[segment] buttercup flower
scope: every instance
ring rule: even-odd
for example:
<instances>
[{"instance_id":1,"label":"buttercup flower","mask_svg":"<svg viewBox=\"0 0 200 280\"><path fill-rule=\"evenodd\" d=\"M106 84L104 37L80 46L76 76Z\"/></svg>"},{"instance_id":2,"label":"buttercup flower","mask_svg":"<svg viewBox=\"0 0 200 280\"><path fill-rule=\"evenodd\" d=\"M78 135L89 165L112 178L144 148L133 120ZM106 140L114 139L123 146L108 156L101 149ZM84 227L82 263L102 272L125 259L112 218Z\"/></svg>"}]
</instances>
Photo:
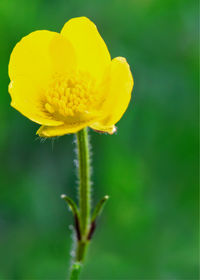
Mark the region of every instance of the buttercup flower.
<instances>
[{"instance_id":1,"label":"buttercup flower","mask_svg":"<svg viewBox=\"0 0 200 280\"><path fill-rule=\"evenodd\" d=\"M11 55L9 65L9 76L11 81L9 85L9 92L12 98L11 105L29 119L41 125L37 133L42 137L51 137L63 135L69 133L74 133L88 126L96 130L112 134L115 130L115 125L120 119L124 113L130 101L133 84L133 80L128 63L124 57L117 57L111 60L108 50L95 25L86 16L69 20L64 26L60 33L43 30L36 31L31 33L22 39L14 48Z\"/></svg>"}]
</instances>

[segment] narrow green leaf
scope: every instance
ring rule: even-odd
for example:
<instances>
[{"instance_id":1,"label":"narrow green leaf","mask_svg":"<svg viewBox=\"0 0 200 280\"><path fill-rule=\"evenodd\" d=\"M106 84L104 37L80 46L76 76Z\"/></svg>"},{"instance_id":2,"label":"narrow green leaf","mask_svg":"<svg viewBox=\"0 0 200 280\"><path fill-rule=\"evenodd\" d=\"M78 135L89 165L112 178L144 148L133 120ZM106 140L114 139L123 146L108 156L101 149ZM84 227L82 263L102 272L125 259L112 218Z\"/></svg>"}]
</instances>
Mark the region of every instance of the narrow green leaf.
<instances>
[{"instance_id":1,"label":"narrow green leaf","mask_svg":"<svg viewBox=\"0 0 200 280\"><path fill-rule=\"evenodd\" d=\"M95 208L92 216L91 223L95 221L97 217L101 214L102 211L106 201L109 199L109 196L107 195L103 197L97 204Z\"/></svg>"},{"instance_id":2,"label":"narrow green leaf","mask_svg":"<svg viewBox=\"0 0 200 280\"><path fill-rule=\"evenodd\" d=\"M62 193L61 198L65 200L72 211L74 216L74 223L77 236L77 239L80 240L81 240L80 222L80 217L78 209L76 203L70 198L64 194L63 195Z\"/></svg>"},{"instance_id":3,"label":"narrow green leaf","mask_svg":"<svg viewBox=\"0 0 200 280\"><path fill-rule=\"evenodd\" d=\"M66 201L69 207L73 213L75 215L79 216L78 209L76 204L71 198L70 199L67 195L63 194L62 193L61 198Z\"/></svg>"}]
</instances>

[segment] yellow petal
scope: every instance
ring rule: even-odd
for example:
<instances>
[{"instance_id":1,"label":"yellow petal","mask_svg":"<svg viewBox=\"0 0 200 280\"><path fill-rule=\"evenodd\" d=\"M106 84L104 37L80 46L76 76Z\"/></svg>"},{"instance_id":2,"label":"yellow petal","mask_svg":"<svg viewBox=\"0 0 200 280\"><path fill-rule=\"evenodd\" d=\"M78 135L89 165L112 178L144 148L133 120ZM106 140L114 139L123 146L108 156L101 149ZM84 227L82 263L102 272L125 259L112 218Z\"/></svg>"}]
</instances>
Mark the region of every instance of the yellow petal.
<instances>
[{"instance_id":1,"label":"yellow petal","mask_svg":"<svg viewBox=\"0 0 200 280\"><path fill-rule=\"evenodd\" d=\"M51 73L51 63L49 53L49 47L52 40L56 33L48 31L43 30L41 31L37 31L33 32L26 36L19 42L18 42L13 50L10 58L9 67L9 75L11 80L22 76L30 79L42 81L42 82L50 77Z\"/></svg>"},{"instance_id":2,"label":"yellow petal","mask_svg":"<svg viewBox=\"0 0 200 280\"><path fill-rule=\"evenodd\" d=\"M75 133L84 128L90 125L94 120L90 120L90 121L77 122L71 123L66 123L60 126L41 126L37 132L36 134L37 134L41 137L50 137L61 136L67 134Z\"/></svg>"},{"instance_id":3,"label":"yellow petal","mask_svg":"<svg viewBox=\"0 0 200 280\"><path fill-rule=\"evenodd\" d=\"M101 111L102 119L90 127L96 130L105 131L112 126L118 122L126 110L130 101L131 97L131 93L133 86L133 78L131 73L130 68L125 58L119 57L113 59L105 76L102 82L102 89L104 92L104 97L103 101L101 105Z\"/></svg>"},{"instance_id":4,"label":"yellow petal","mask_svg":"<svg viewBox=\"0 0 200 280\"><path fill-rule=\"evenodd\" d=\"M61 74L70 73L76 69L76 62L75 51L71 43L63 36L59 33L55 33L55 35L52 40L51 40L49 49L51 62L53 72L57 72Z\"/></svg>"},{"instance_id":5,"label":"yellow petal","mask_svg":"<svg viewBox=\"0 0 200 280\"><path fill-rule=\"evenodd\" d=\"M37 123L45 125L61 125L63 122L52 119L51 115L46 112L45 112L42 101L41 93L41 89L40 89L30 80L23 78L19 78L14 81L12 81L9 85L9 92L11 96L12 99L11 106L18 110L18 111L31 120Z\"/></svg>"},{"instance_id":6,"label":"yellow petal","mask_svg":"<svg viewBox=\"0 0 200 280\"><path fill-rule=\"evenodd\" d=\"M111 61L109 52L105 43L99 33L94 23L89 20L88 18L84 17L77 17L79 18L74 18L70 20L66 23L60 33L67 38L72 44L75 50L77 58L78 64L79 69L87 72L93 75L97 79L101 79L102 76L106 68Z\"/></svg>"},{"instance_id":7,"label":"yellow petal","mask_svg":"<svg viewBox=\"0 0 200 280\"><path fill-rule=\"evenodd\" d=\"M75 57L73 48L68 40L59 34L59 33L43 30L33 32L26 36L17 44L13 50L10 58L9 67L9 74L11 81L19 77L23 77L28 78L39 83L43 85L50 79L53 73L58 72L62 72L66 70L69 72L75 67Z\"/></svg>"},{"instance_id":8,"label":"yellow petal","mask_svg":"<svg viewBox=\"0 0 200 280\"><path fill-rule=\"evenodd\" d=\"M102 133L107 133L111 135L115 133L117 130L115 126L116 125L108 126L101 126L101 124L97 122L98 123L93 123L90 127L96 131Z\"/></svg>"},{"instance_id":9,"label":"yellow petal","mask_svg":"<svg viewBox=\"0 0 200 280\"><path fill-rule=\"evenodd\" d=\"M70 42L64 37L58 33L43 30L34 32L23 38L15 47L11 55L9 66L9 75L11 79L11 82L9 86L9 91L12 98L12 106L30 119L40 124L49 125L59 125L64 122L52 118L50 114L44 110L44 96L48 87L52 80L52 75L56 73L69 73L75 70L76 66L76 60L73 48Z\"/></svg>"}]
</instances>

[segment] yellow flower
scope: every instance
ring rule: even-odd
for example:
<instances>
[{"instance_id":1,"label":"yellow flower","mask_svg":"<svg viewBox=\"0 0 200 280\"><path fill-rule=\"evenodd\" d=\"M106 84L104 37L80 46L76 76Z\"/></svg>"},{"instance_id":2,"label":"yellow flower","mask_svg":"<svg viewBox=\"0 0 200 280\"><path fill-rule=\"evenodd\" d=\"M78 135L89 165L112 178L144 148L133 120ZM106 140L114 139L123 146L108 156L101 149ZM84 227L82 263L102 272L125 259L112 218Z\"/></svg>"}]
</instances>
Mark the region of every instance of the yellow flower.
<instances>
[{"instance_id":1,"label":"yellow flower","mask_svg":"<svg viewBox=\"0 0 200 280\"><path fill-rule=\"evenodd\" d=\"M11 105L29 119L41 125L37 133L42 137L53 137L76 132L88 126L98 131L106 132L112 134L115 130L115 125L123 115L130 101L133 84L133 80L128 63L125 58L117 57L111 60L108 50L95 25L87 17L80 17L69 20L64 26L60 33L43 30L36 31L31 33L22 39L14 48L11 55L9 65L9 76L11 81L9 85L9 92L12 98Z\"/></svg>"}]
</instances>

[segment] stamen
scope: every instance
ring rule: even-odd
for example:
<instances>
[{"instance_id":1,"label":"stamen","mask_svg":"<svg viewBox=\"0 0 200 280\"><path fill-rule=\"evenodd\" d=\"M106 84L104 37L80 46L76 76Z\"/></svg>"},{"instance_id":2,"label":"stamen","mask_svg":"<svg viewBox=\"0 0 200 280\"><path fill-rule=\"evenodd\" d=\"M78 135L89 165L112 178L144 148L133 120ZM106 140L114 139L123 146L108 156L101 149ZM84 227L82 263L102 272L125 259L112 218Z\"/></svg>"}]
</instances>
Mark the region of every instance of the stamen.
<instances>
[{"instance_id":1,"label":"stamen","mask_svg":"<svg viewBox=\"0 0 200 280\"><path fill-rule=\"evenodd\" d=\"M54 113L55 111L53 107L48 103L46 103L45 106L46 110L50 113Z\"/></svg>"},{"instance_id":2,"label":"stamen","mask_svg":"<svg viewBox=\"0 0 200 280\"><path fill-rule=\"evenodd\" d=\"M88 108L94 105L97 100L96 99L97 94L95 94L95 86L94 82L91 77L84 73L78 72L78 73L65 77L61 75L57 74L53 76L52 81L46 93L46 102L44 103L44 107L47 112L51 114L57 115L61 117L73 116L77 113L82 113L88 111Z\"/></svg>"}]
</instances>

